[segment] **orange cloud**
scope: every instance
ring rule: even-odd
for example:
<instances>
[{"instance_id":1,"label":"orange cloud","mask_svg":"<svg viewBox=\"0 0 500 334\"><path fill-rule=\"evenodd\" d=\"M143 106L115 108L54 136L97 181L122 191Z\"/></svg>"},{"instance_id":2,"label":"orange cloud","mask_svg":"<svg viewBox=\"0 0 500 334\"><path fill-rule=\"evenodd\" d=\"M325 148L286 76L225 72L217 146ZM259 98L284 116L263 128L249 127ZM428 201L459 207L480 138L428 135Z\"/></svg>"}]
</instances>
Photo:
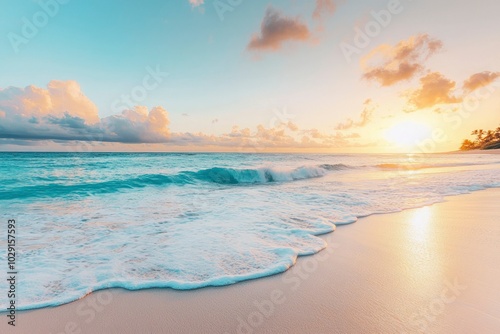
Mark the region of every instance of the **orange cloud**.
<instances>
[{"instance_id":1,"label":"orange cloud","mask_svg":"<svg viewBox=\"0 0 500 334\"><path fill-rule=\"evenodd\" d=\"M262 125L258 125L254 131L249 128L240 129L237 125L233 127L230 133L219 135L209 135L201 133L173 133L169 142L171 146L208 147L236 151L253 151L257 152L261 151L286 150L316 149L335 148L353 146L361 146L359 143L351 140L360 138L359 134L343 134L337 133L333 134L323 133L316 129L300 129L293 123L283 123L276 127L267 128Z\"/></svg>"},{"instance_id":2,"label":"orange cloud","mask_svg":"<svg viewBox=\"0 0 500 334\"><path fill-rule=\"evenodd\" d=\"M260 33L253 36L247 47L249 50L260 51L268 50L275 51L280 49L285 41L307 41L310 37L310 33L308 27L298 18L293 18L285 17L283 14L272 7L269 7L261 24L261 29Z\"/></svg>"},{"instance_id":3,"label":"orange cloud","mask_svg":"<svg viewBox=\"0 0 500 334\"><path fill-rule=\"evenodd\" d=\"M315 19L319 19L324 15L333 15L335 12L337 6L334 0L316 0L316 5L313 14L313 18Z\"/></svg>"},{"instance_id":4,"label":"orange cloud","mask_svg":"<svg viewBox=\"0 0 500 334\"><path fill-rule=\"evenodd\" d=\"M372 119L373 114L374 110L370 105L371 104L371 100L369 99L364 102L365 107L363 111L360 116L360 120L356 122L350 118L345 122L343 123L338 124L335 129L338 130L350 130L348 129L363 127L369 124L369 123Z\"/></svg>"},{"instance_id":5,"label":"orange cloud","mask_svg":"<svg viewBox=\"0 0 500 334\"><path fill-rule=\"evenodd\" d=\"M0 91L0 109L7 113L15 111L24 117L31 118L43 117L49 115L56 117L63 117L65 113L69 113L82 119L89 124L93 124L99 122L98 111L94 103L81 93L80 87L78 83L74 81L51 81L45 89L34 86L30 86L23 88L10 87Z\"/></svg>"},{"instance_id":6,"label":"orange cloud","mask_svg":"<svg viewBox=\"0 0 500 334\"><path fill-rule=\"evenodd\" d=\"M464 91L469 93L478 89L486 86L490 84L500 77L500 72L496 72L484 71L485 72L477 73L475 74L470 77L464 82L463 87Z\"/></svg>"},{"instance_id":7,"label":"orange cloud","mask_svg":"<svg viewBox=\"0 0 500 334\"><path fill-rule=\"evenodd\" d=\"M447 104L460 103L463 99L453 96L452 94L456 86L455 82L446 78L440 72L432 72L420 79L421 87L409 96L409 102L418 109L429 108L439 104Z\"/></svg>"},{"instance_id":8,"label":"orange cloud","mask_svg":"<svg viewBox=\"0 0 500 334\"><path fill-rule=\"evenodd\" d=\"M438 40L433 39L426 34L413 36L407 40L401 41L394 46L384 44L378 47L373 50L361 60L362 65L365 69L364 70L363 78L367 80L373 80L379 82L381 86L391 86L401 81L409 80L424 69L423 63L431 56L442 48L442 42Z\"/></svg>"}]
</instances>

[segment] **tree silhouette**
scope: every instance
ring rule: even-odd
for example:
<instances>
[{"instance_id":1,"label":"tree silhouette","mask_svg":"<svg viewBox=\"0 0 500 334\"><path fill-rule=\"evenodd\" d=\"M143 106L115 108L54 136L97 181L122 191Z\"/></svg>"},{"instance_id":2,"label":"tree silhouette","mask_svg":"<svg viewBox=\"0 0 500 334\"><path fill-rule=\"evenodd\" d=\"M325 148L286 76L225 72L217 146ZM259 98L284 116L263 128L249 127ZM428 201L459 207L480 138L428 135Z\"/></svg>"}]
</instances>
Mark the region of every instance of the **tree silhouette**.
<instances>
[{"instance_id":1,"label":"tree silhouette","mask_svg":"<svg viewBox=\"0 0 500 334\"><path fill-rule=\"evenodd\" d=\"M465 151L474 149L475 145L473 142L467 139L465 139L462 144L460 148L460 150Z\"/></svg>"},{"instance_id":2,"label":"tree silhouette","mask_svg":"<svg viewBox=\"0 0 500 334\"><path fill-rule=\"evenodd\" d=\"M500 127L498 127L494 130L488 130L486 131L482 129L477 129L471 132L471 135L476 137L474 141L468 140L470 139L465 139L462 143L460 150L467 151L465 150L483 149L500 148Z\"/></svg>"}]
</instances>

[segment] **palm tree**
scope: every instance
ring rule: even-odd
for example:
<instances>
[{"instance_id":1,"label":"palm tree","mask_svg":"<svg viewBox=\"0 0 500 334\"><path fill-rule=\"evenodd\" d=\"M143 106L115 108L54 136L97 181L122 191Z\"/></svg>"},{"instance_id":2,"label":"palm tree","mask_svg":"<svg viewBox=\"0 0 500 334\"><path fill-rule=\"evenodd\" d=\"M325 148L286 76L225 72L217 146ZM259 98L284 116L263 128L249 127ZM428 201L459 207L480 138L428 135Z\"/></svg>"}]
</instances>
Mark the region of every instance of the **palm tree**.
<instances>
[{"instance_id":1,"label":"palm tree","mask_svg":"<svg viewBox=\"0 0 500 334\"><path fill-rule=\"evenodd\" d=\"M475 146L473 142L467 139L465 140L464 140L461 147L460 146L460 150L465 151L475 149Z\"/></svg>"},{"instance_id":2,"label":"palm tree","mask_svg":"<svg viewBox=\"0 0 500 334\"><path fill-rule=\"evenodd\" d=\"M480 130L474 130L471 134L476 136L476 138L474 142L477 147L481 146L481 145L483 141L484 131L483 129L478 129Z\"/></svg>"},{"instance_id":3,"label":"palm tree","mask_svg":"<svg viewBox=\"0 0 500 334\"><path fill-rule=\"evenodd\" d=\"M483 140L483 139L485 132L483 129L479 129L477 132L477 137L480 142L484 141Z\"/></svg>"},{"instance_id":4,"label":"palm tree","mask_svg":"<svg viewBox=\"0 0 500 334\"><path fill-rule=\"evenodd\" d=\"M483 144L487 144L495 140L495 134L492 130L488 130L483 140Z\"/></svg>"},{"instance_id":5,"label":"palm tree","mask_svg":"<svg viewBox=\"0 0 500 334\"><path fill-rule=\"evenodd\" d=\"M486 131L482 129L477 129L471 132L471 136L472 135L476 137L473 141L467 139L463 141L460 150L466 150L479 149L492 148L496 147L500 145L500 127L498 127L494 130L490 130Z\"/></svg>"}]
</instances>

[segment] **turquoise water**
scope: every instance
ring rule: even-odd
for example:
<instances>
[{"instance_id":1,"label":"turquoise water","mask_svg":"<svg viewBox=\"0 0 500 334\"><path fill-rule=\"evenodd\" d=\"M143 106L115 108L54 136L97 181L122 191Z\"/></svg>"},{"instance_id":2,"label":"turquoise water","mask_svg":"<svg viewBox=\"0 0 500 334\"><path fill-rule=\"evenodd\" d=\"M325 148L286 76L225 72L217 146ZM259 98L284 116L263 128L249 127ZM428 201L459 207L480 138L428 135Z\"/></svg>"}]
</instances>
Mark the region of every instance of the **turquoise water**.
<instances>
[{"instance_id":1,"label":"turquoise water","mask_svg":"<svg viewBox=\"0 0 500 334\"><path fill-rule=\"evenodd\" d=\"M442 201L443 197L500 186L500 155L429 155L423 156L387 155L234 154L63 153L0 153L0 206L4 232L0 242L2 249L6 248L6 221L16 218L18 238L18 305L23 309L58 305L78 299L91 291L113 287L132 289L159 287L186 289L225 285L282 272L294 264L297 256L316 253L325 247L325 242L316 236L334 231L336 225L353 223L360 217L376 213L392 212ZM7 307L7 295L0 294L0 307ZM0 252L0 263L6 263L5 252ZM0 290L6 292L6 283L1 281Z\"/></svg>"}]
</instances>

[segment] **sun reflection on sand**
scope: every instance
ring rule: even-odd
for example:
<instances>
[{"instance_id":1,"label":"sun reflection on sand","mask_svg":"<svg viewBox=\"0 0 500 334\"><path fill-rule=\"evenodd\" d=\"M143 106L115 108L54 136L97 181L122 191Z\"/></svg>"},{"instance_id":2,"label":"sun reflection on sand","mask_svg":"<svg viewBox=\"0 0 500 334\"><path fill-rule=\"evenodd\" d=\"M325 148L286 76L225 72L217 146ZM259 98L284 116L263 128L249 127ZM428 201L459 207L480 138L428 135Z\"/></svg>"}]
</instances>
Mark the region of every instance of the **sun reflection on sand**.
<instances>
[{"instance_id":1,"label":"sun reflection on sand","mask_svg":"<svg viewBox=\"0 0 500 334\"><path fill-rule=\"evenodd\" d=\"M432 207L427 206L415 210L410 220L410 227L411 239L416 242L424 243L428 242L431 226L431 220L433 217Z\"/></svg>"},{"instance_id":2,"label":"sun reflection on sand","mask_svg":"<svg viewBox=\"0 0 500 334\"><path fill-rule=\"evenodd\" d=\"M404 231L404 242L408 251L401 254L403 260L409 269L409 273L415 282L415 287L421 291L431 293L440 288L440 285L436 283L442 280L438 278L442 275L443 266L443 260L439 252L440 236L437 224L438 224L434 206L426 206L408 212L406 227Z\"/></svg>"}]
</instances>

